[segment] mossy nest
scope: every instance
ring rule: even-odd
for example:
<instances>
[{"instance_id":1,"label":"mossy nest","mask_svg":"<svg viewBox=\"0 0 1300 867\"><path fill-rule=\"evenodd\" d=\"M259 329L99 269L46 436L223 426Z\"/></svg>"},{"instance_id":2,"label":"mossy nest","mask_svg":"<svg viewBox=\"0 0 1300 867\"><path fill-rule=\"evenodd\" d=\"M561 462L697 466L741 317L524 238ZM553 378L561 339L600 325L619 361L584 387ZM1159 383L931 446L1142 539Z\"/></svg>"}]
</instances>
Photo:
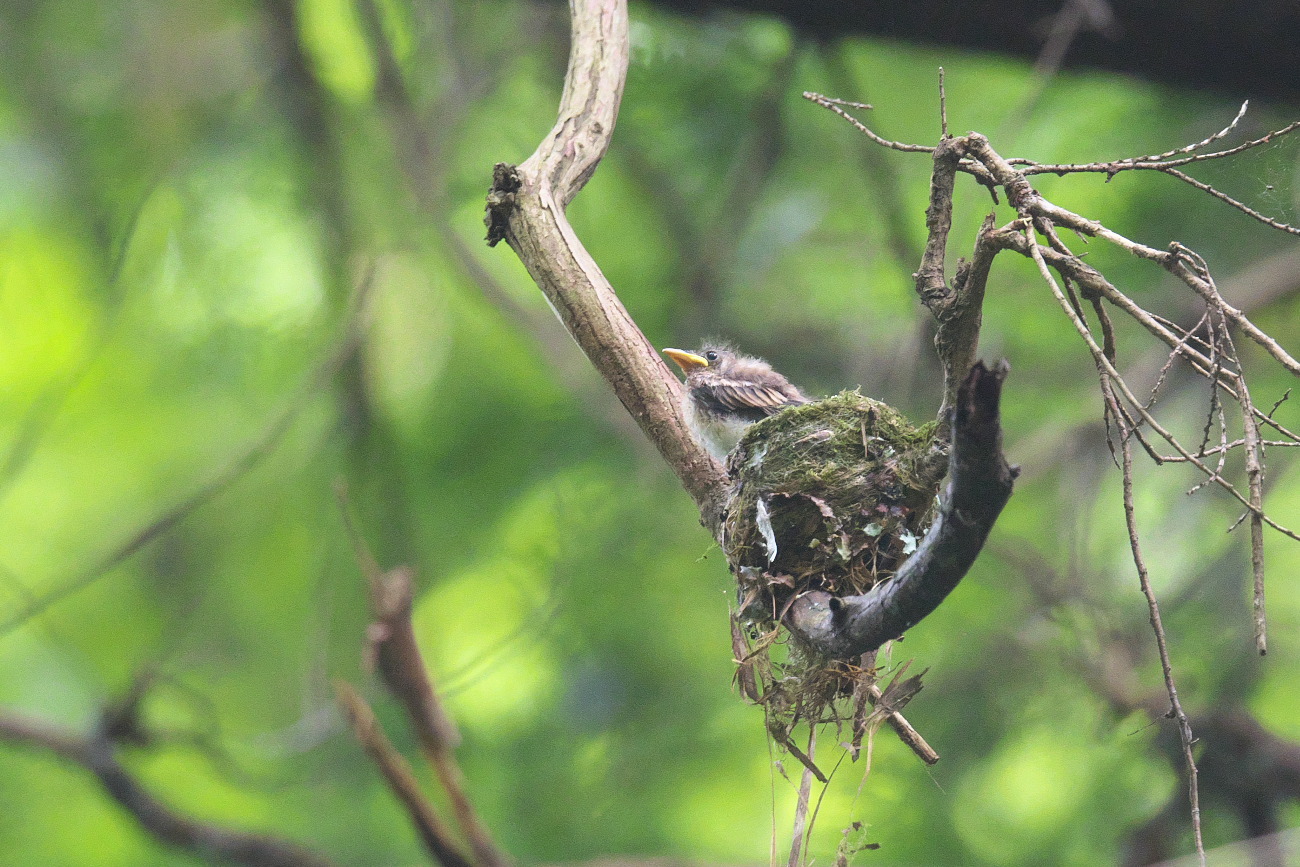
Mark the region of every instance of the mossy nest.
<instances>
[{"instance_id":1,"label":"mossy nest","mask_svg":"<svg viewBox=\"0 0 1300 867\"><path fill-rule=\"evenodd\" d=\"M895 409L852 391L811 404L789 408L751 426L727 460L733 487L724 522L723 548L739 585L740 609L733 618L733 643L742 693L765 708L766 726L776 741L811 767L790 736L799 721L817 724L850 722L854 755L874 717L866 695L880 673L873 666L825 658L793 641L777 626L794 594L818 588L840 596L862 593L890 577L928 529L948 462L946 447L936 439L935 423L915 427ZM907 679L898 695L891 684L886 693L898 708L920 687L920 676Z\"/></svg>"},{"instance_id":2,"label":"mossy nest","mask_svg":"<svg viewBox=\"0 0 1300 867\"><path fill-rule=\"evenodd\" d=\"M740 585L741 618L762 625L776 622L792 594L816 588L838 595L861 594L889 576L927 530L940 482L947 471L947 451L935 441L935 423L915 427L895 409L851 390L811 404L789 408L751 426L729 458L728 469L734 484L724 523L723 549Z\"/></svg>"}]
</instances>

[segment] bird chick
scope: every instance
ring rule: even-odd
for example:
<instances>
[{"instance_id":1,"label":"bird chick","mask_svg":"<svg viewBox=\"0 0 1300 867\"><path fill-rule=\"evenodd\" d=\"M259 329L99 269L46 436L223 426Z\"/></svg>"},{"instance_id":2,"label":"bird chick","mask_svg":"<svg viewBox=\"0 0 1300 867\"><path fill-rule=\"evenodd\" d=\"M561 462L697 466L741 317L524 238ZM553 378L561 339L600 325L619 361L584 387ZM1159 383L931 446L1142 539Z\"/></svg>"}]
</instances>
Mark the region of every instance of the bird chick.
<instances>
[{"instance_id":1,"label":"bird chick","mask_svg":"<svg viewBox=\"0 0 1300 867\"><path fill-rule=\"evenodd\" d=\"M740 354L723 345L707 344L696 353L668 347L662 351L681 368L686 377L685 415L696 437L716 459L722 460L734 448L748 426L789 406L808 403L809 399L764 360Z\"/></svg>"}]
</instances>

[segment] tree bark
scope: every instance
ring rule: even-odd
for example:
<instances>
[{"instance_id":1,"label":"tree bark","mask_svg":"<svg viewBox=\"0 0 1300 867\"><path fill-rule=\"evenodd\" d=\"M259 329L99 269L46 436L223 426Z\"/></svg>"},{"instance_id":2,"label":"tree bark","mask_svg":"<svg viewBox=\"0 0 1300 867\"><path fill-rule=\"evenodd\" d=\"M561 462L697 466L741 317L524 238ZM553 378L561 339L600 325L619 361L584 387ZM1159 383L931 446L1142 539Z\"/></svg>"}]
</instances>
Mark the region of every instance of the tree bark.
<instances>
[{"instance_id":1,"label":"tree bark","mask_svg":"<svg viewBox=\"0 0 1300 867\"><path fill-rule=\"evenodd\" d=\"M682 386L635 323L569 223L564 210L593 173L610 144L628 66L628 20L625 0L573 0L571 52L557 123L532 156L521 165L497 164L488 198L486 221L490 246L504 239L519 257L577 343L675 473L700 510L703 524L717 537L727 482L724 470L692 437L682 412Z\"/></svg>"}]
</instances>

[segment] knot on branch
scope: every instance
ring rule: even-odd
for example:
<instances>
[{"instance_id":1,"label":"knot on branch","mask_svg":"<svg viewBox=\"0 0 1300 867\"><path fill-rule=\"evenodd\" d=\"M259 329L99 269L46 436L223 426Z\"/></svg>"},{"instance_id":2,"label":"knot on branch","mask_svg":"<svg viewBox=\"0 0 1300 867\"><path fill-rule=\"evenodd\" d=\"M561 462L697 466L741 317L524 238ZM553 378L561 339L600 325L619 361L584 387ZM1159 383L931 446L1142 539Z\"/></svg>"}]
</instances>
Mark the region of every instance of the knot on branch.
<instances>
[{"instance_id":1,"label":"knot on branch","mask_svg":"<svg viewBox=\"0 0 1300 867\"><path fill-rule=\"evenodd\" d=\"M1040 197L1038 192L1023 174L1017 173L1013 177L1005 178L1003 185L1007 195L1008 202L1021 214L1029 214L1035 201Z\"/></svg>"},{"instance_id":2,"label":"knot on branch","mask_svg":"<svg viewBox=\"0 0 1300 867\"><path fill-rule=\"evenodd\" d=\"M487 196L484 221L487 228L486 240L490 248L506 237L510 210L514 209L516 195L523 185L516 166L505 163L496 163L493 172L493 182Z\"/></svg>"}]
</instances>

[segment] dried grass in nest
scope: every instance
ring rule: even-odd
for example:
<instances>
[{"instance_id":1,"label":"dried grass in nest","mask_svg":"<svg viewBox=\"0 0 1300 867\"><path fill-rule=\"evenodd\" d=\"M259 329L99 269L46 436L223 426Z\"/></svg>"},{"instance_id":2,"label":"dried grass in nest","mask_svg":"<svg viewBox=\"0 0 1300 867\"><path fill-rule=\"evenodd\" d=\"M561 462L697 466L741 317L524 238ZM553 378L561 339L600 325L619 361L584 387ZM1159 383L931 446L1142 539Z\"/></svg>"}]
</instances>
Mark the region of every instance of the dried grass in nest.
<instances>
[{"instance_id":1,"label":"dried grass in nest","mask_svg":"<svg viewBox=\"0 0 1300 867\"><path fill-rule=\"evenodd\" d=\"M742 686L748 697L765 705L772 734L789 745L788 733L796 722L838 722L858 713L837 700L860 694L864 679L874 683L875 672L824 657L794 642L777 625L795 595L814 588L840 595L860 594L888 578L928 529L939 485L947 469L947 449L936 441L934 423L916 427L892 407L854 391L786 410L751 426L730 457L727 468L734 484L724 523L723 548L739 586L741 604L734 633Z\"/></svg>"}]
</instances>

